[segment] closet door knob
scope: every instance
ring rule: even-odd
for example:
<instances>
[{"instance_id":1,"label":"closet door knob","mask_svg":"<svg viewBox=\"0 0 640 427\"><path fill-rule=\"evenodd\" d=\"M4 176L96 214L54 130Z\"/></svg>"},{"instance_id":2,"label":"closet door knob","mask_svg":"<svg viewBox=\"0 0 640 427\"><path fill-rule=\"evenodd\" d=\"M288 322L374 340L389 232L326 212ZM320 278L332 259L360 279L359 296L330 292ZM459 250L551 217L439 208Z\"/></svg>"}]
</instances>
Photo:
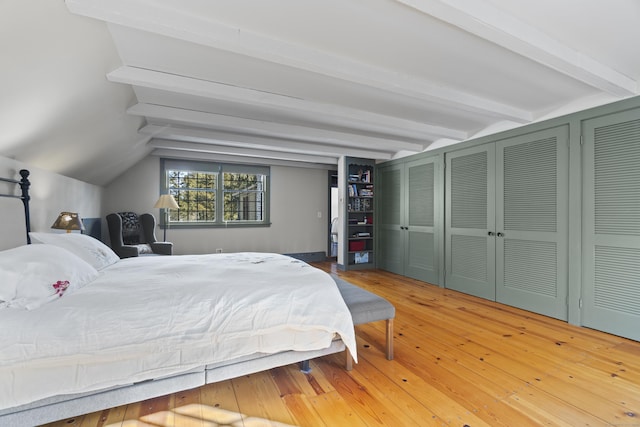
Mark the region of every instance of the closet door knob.
<instances>
[{"instance_id":1,"label":"closet door knob","mask_svg":"<svg viewBox=\"0 0 640 427\"><path fill-rule=\"evenodd\" d=\"M500 232L498 232L497 235L499 237L504 237L504 234Z\"/></svg>"},{"instance_id":2,"label":"closet door knob","mask_svg":"<svg viewBox=\"0 0 640 427\"><path fill-rule=\"evenodd\" d=\"M494 232L490 231L488 232L488 236L493 236L496 234Z\"/></svg>"}]
</instances>

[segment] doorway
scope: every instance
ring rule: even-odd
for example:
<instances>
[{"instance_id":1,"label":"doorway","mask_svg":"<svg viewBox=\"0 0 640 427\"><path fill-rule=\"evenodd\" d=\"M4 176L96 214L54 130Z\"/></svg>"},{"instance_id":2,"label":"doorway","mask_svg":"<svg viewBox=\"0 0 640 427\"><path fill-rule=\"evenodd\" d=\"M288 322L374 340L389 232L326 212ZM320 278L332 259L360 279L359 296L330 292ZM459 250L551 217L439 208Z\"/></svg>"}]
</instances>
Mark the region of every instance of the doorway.
<instances>
[{"instance_id":1,"label":"doorway","mask_svg":"<svg viewBox=\"0 0 640 427\"><path fill-rule=\"evenodd\" d=\"M334 170L328 172L329 190L329 201L328 199L329 207L328 212L330 213L328 216L329 221L328 228L328 248L327 253L329 258L333 260L337 260L338 244L339 246L338 237L338 222L339 208L338 185L338 172Z\"/></svg>"}]
</instances>

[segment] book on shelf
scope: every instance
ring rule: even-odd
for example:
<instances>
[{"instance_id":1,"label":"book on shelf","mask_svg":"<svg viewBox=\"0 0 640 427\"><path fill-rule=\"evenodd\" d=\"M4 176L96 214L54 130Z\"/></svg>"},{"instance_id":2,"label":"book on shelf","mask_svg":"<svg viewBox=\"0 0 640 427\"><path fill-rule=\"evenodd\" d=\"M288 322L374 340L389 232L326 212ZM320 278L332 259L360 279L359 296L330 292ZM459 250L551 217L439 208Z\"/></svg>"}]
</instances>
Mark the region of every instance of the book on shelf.
<instances>
[{"instance_id":1,"label":"book on shelf","mask_svg":"<svg viewBox=\"0 0 640 427\"><path fill-rule=\"evenodd\" d=\"M357 252L362 251L365 249L366 245L365 241L361 240L356 240L354 241L349 241L348 248L349 246L349 251Z\"/></svg>"},{"instance_id":2,"label":"book on shelf","mask_svg":"<svg viewBox=\"0 0 640 427\"><path fill-rule=\"evenodd\" d=\"M366 170L359 170L358 173L348 175L348 181L351 182L355 182L370 183L371 181L372 170L368 169Z\"/></svg>"},{"instance_id":3,"label":"book on shelf","mask_svg":"<svg viewBox=\"0 0 640 427\"><path fill-rule=\"evenodd\" d=\"M370 211L371 209L371 200L369 199L359 199L360 201L359 206L360 204L360 210L365 211Z\"/></svg>"}]
</instances>

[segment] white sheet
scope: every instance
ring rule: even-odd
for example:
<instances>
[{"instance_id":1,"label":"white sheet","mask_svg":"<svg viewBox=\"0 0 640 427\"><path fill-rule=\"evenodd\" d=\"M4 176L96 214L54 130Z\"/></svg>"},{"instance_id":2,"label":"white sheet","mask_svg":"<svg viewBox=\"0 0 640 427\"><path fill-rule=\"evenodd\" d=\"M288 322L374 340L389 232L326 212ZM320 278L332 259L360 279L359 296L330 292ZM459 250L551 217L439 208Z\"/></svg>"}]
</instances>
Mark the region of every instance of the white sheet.
<instances>
[{"instance_id":1,"label":"white sheet","mask_svg":"<svg viewBox=\"0 0 640 427\"><path fill-rule=\"evenodd\" d=\"M276 254L241 253L225 254L132 258L123 260L103 270L95 281L74 293L32 311L0 309L0 409L12 407L54 395L89 391L179 373L200 366L258 352L271 353L288 350L315 350L328 347L335 334L340 336L352 354L356 354L355 338L351 316L333 280L329 275L298 260Z\"/></svg>"}]
</instances>

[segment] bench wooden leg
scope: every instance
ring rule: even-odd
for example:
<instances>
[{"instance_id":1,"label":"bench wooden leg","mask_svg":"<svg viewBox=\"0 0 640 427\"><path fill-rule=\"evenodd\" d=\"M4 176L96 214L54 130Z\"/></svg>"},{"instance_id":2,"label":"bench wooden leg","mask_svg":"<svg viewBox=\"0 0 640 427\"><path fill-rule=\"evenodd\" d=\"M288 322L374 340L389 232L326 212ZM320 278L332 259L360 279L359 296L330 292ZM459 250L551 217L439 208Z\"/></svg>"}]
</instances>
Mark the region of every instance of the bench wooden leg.
<instances>
[{"instance_id":1,"label":"bench wooden leg","mask_svg":"<svg viewBox=\"0 0 640 427\"><path fill-rule=\"evenodd\" d=\"M394 356L393 333L394 318L386 319L386 358L389 360L393 360ZM348 349L345 349L345 369L350 372L353 368L353 359Z\"/></svg>"},{"instance_id":2,"label":"bench wooden leg","mask_svg":"<svg viewBox=\"0 0 640 427\"><path fill-rule=\"evenodd\" d=\"M392 318L386 320L386 358L389 360L393 360L394 356L393 345L393 323L394 319Z\"/></svg>"},{"instance_id":3,"label":"bench wooden leg","mask_svg":"<svg viewBox=\"0 0 640 427\"><path fill-rule=\"evenodd\" d=\"M346 358L345 363L345 368L347 371L351 371L353 368L353 360L352 355L351 355L349 350L347 348L345 351Z\"/></svg>"}]
</instances>

